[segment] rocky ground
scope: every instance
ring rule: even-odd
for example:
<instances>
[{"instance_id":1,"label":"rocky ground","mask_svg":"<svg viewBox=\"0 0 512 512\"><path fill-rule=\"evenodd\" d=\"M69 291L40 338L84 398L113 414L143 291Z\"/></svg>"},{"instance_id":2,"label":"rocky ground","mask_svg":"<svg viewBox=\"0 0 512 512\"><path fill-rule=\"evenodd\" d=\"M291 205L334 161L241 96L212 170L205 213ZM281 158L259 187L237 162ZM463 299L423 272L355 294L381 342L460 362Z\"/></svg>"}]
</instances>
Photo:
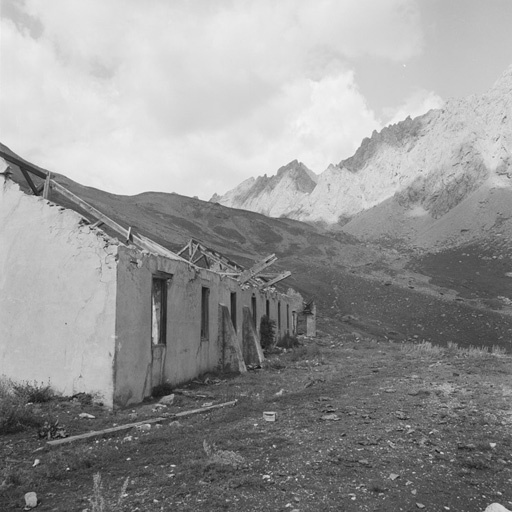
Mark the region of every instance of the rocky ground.
<instances>
[{"instance_id":1,"label":"rocky ground","mask_svg":"<svg viewBox=\"0 0 512 512\"><path fill-rule=\"evenodd\" d=\"M104 484L101 493L107 500L116 498L127 481L120 511L181 510L185 511L256 510L308 511L312 510L377 511L482 511L493 501L512 509L512 360L509 356L451 348L440 349L428 344L403 344L350 334L332 336L320 333L316 339L302 339L302 346L282 354L270 355L264 367L235 378L208 376L175 393L175 404L161 408L152 403L114 413L76 400L54 402L40 407L61 420L61 426L71 434L157 417L166 418L159 424L132 430L113 437L83 441L51 449L31 431L0 438L1 510L20 510L25 492L36 491L41 511L92 510L93 474L100 473ZM172 414L212 403L222 403L237 399L237 405L175 420ZM263 412L276 412L276 422L265 421ZM94 419L79 418L81 411L94 415Z\"/></svg>"}]
</instances>

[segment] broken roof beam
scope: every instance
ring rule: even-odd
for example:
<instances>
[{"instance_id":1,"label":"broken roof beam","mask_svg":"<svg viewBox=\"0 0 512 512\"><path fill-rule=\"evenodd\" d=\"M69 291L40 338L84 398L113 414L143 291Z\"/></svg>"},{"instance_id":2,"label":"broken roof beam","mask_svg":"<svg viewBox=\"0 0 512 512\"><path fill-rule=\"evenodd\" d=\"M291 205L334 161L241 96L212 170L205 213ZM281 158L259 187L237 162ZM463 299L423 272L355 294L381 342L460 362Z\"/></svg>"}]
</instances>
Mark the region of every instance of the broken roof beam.
<instances>
[{"instance_id":1,"label":"broken roof beam","mask_svg":"<svg viewBox=\"0 0 512 512\"><path fill-rule=\"evenodd\" d=\"M52 179L51 184L52 188L66 198L81 208L95 219L100 220L106 225L112 229L125 240L127 240L129 236L128 230L127 230L117 223L96 209L67 189Z\"/></svg>"},{"instance_id":2,"label":"broken roof beam","mask_svg":"<svg viewBox=\"0 0 512 512\"><path fill-rule=\"evenodd\" d=\"M287 277L291 276L291 272L289 271L285 271L264 284L262 288L267 288L287 278Z\"/></svg>"},{"instance_id":3,"label":"broken roof beam","mask_svg":"<svg viewBox=\"0 0 512 512\"><path fill-rule=\"evenodd\" d=\"M243 271L244 267L233 261L228 258L222 254L206 246L197 240L191 239L192 244L196 246L207 256L211 255L219 260L224 265L238 271Z\"/></svg>"},{"instance_id":4,"label":"broken roof beam","mask_svg":"<svg viewBox=\"0 0 512 512\"><path fill-rule=\"evenodd\" d=\"M188 250L189 254L189 258L190 257L192 250L192 244L193 240L191 238L188 243L178 252L177 251L177 255L181 256L182 254L183 253Z\"/></svg>"},{"instance_id":5,"label":"broken roof beam","mask_svg":"<svg viewBox=\"0 0 512 512\"><path fill-rule=\"evenodd\" d=\"M134 234L132 238L133 244L152 253L167 257L167 258L176 260L187 261L183 258L177 255L168 249L161 245L146 237L139 233L140 234Z\"/></svg>"},{"instance_id":6,"label":"broken roof beam","mask_svg":"<svg viewBox=\"0 0 512 512\"><path fill-rule=\"evenodd\" d=\"M0 149L0 156L11 163L30 172L34 174L40 178L45 179L49 172L35 165L34 165L18 156L7 148L8 152Z\"/></svg>"},{"instance_id":7,"label":"broken roof beam","mask_svg":"<svg viewBox=\"0 0 512 512\"><path fill-rule=\"evenodd\" d=\"M131 241L135 245L150 252L173 259L183 259L178 256L169 250L148 238L140 234L132 234L131 229L127 230L116 222L105 215L85 201L52 179L51 184L52 188L79 207L83 210L98 222L99 221L113 230L124 241Z\"/></svg>"},{"instance_id":8,"label":"broken roof beam","mask_svg":"<svg viewBox=\"0 0 512 512\"><path fill-rule=\"evenodd\" d=\"M271 254L260 261L254 265L254 266L247 270L243 271L238 280L241 285L248 281L255 277L266 268L273 264L277 259L276 254Z\"/></svg>"},{"instance_id":9,"label":"broken roof beam","mask_svg":"<svg viewBox=\"0 0 512 512\"><path fill-rule=\"evenodd\" d=\"M24 177L31 189L34 195L38 196L40 195L40 191L38 189L35 185L28 171L25 167L20 167L20 169Z\"/></svg>"}]
</instances>

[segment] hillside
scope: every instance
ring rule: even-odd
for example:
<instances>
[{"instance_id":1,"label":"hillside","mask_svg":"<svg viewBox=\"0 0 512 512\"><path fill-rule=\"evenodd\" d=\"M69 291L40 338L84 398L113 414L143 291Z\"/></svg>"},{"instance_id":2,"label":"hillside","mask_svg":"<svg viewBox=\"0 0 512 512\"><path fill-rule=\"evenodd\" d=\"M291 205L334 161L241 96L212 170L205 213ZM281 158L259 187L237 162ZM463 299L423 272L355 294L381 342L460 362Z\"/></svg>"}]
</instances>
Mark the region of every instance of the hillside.
<instances>
[{"instance_id":1,"label":"hillside","mask_svg":"<svg viewBox=\"0 0 512 512\"><path fill-rule=\"evenodd\" d=\"M274 219L252 212L234 209L174 194L148 192L134 196L122 196L83 186L63 176L55 176L59 182L127 228L146 235L172 250L178 250L192 237L246 266L271 253L276 253L279 259L273 270L290 270L293 274L281 284L295 288L307 298L314 297L318 307L320 329L329 332L368 332L381 338L426 340L442 344L452 341L464 345L490 346L497 345L511 349L512 329L512 303L507 302L512 296L512 269L511 253L504 250L505 245L494 244L458 248L452 252L424 253L361 241L343 232L325 231L319 227L286 218ZM14 179L24 186L24 180L15 168ZM54 194L51 199L66 207L66 201Z\"/></svg>"}]
</instances>

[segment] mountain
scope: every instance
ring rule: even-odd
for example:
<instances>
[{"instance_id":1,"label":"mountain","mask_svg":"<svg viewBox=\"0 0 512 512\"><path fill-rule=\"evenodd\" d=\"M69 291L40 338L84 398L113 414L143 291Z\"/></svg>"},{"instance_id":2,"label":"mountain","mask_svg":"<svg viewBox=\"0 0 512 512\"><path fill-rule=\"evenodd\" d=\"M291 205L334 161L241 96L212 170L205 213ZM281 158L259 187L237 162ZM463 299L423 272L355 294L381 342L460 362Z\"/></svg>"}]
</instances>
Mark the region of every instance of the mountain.
<instances>
[{"instance_id":1,"label":"mountain","mask_svg":"<svg viewBox=\"0 0 512 512\"><path fill-rule=\"evenodd\" d=\"M316 187L317 176L302 163L295 160L285 166L281 167L274 176L268 178L266 174L257 178L250 178L222 196L214 195L210 201L232 207L257 212L272 217L286 216L294 207L298 203L305 199Z\"/></svg>"},{"instance_id":2,"label":"mountain","mask_svg":"<svg viewBox=\"0 0 512 512\"><path fill-rule=\"evenodd\" d=\"M482 95L448 101L442 109L432 110L422 116L391 125L365 139L352 157L330 166L306 187L299 189L290 173L285 181L277 176L249 181L215 200L224 205L247 209L273 216L285 216L307 222L321 222L361 238L374 239L385 237L399 238L414 246L429 247L471 240L480 236L492 227L503 236L512 236L512 65L489 91ZM278 179L280 195L269 194L269 188ZM286 201L294 194L294 201Z\"/></svg>"}]
</instances>

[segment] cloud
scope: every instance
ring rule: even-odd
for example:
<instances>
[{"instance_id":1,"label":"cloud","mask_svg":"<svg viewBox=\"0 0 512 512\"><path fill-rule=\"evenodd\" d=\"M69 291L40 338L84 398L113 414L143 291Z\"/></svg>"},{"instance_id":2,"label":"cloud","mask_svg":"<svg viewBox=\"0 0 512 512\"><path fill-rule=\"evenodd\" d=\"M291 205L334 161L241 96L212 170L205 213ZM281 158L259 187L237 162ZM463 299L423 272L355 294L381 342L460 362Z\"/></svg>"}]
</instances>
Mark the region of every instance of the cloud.
<instances>
[{"instance_id":1,"label":"cloud","mask_svg":"<svg viewBox=\"0 0 512 512\"><path fill-rule=\"evenodd\" d=\"M423 42L417 5L414 0L293 0L197 1L131 0L54 0L45 3L38 0L10 1L1 21L1 58L0 139L24 157L83 183L119 193L134 193L150 190L172 191L207 198L215 191L224 191L251 175L271 172L296 157L318 172L354 151L361 139L379 125L358 89L349 63L367 55L400 63L421 53Z\"/></svg>"},{"instance_id":2,"label":"cloud","mask_svg":"<svg viewBox=\"0 0 512 512\"><path fill-rule=\"evenodd\" d=\"M443 99L438 95L432 91L428 91L423 89L418 89L409 96L406 99L400 106L383 109L384 115L390 121L386 121L386 124L395 124L404 120L408 115L412 118L422 115L432 109L436 109L441 108L444 103Z\"/></svg>"}]
</instances>

